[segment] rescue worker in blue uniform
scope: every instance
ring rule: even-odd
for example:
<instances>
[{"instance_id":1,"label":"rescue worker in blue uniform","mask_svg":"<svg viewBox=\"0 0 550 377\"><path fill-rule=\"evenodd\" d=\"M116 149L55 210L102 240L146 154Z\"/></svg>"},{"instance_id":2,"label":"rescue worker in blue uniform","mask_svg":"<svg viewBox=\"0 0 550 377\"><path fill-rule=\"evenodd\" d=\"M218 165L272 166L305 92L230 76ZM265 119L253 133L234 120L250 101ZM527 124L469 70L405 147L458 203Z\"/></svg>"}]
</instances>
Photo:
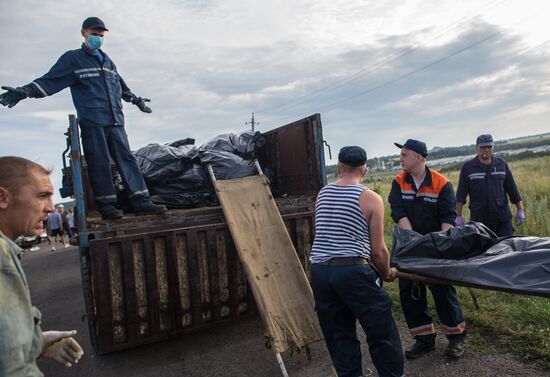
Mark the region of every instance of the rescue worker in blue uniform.
<instances>
[{"instance_id":1,"label":"rescue worker in blue uniform","mask_svg":"<svg viewBox=\"0 0 550 377\"><path fill-rule=\"evenodd\" d=\"M493 155L494 143L491 135L485 134L478 137L476 141L477 156L465 163L461 169L456 197L457 204L456 208L457 214L456 225L464 225L462 211L468 195L470 199L469 207L470 211L470 220L484 223L488 227L498 236L508 236L514 234L514 229L512 225L512 215L508 202L508 197L517 209L515 219L517 225L522 224L526 221L520 194L512 174L505 160Z\"/></svg>"},{"instance_id":2,"label":"rescue worker in blue uniform","mask_svg":"<svg viewBox=\"0 0 550 377\"><path fill-rule=\"evenodd\" d=\"M138 165L130 149L124 126L124 118L121 99L136 105L142 112L151 113L151 109L145 104L150 100L133 94L117 71L115 64L100 48L103 42L104 34L108 30L102 20L96 17L89 17L83 21L81 33L84 38L81 48L65 52L46 74L27 85L17 88L1 87L8 91L0 95L0 103L11 108L25 98L41 98L50 96L70 86L71 93L81 129L82 144L88 167L88 174L98 210L104 219L116 219L122 217L122 212L116 208L116 196L111 169L110 156L117 166L136 215L159 213L166 211L166 207L152 203L144 180Z\"/></svg>"},{"instance_id":3,"label":"rescue worker in blue uniform","mask_svg":"<svg viewBox=\"0 0 550 377\"><path fill-rule=\"evenodd\" d=\"M431 170L426 166L427 148L425 143L414 139L409 139L403 145L394 143L401 151L400 161L404 171L394 178L389 196L392 219L402 228L416 231L422 235L452 228L456 217L455 206L455 198L452 183L440 173ZM411 335L416 341L412 348L405 352L405 356L410 359L418 358L435 349L436 332L430 309L428 308L426 286L400 277L399 282L401 306ZM449 285L429 284L441 325L449 341L445 354L455 359L464 354L465 324L463 314L457 296L455 288Z\"/></svg>"}]
</instances>

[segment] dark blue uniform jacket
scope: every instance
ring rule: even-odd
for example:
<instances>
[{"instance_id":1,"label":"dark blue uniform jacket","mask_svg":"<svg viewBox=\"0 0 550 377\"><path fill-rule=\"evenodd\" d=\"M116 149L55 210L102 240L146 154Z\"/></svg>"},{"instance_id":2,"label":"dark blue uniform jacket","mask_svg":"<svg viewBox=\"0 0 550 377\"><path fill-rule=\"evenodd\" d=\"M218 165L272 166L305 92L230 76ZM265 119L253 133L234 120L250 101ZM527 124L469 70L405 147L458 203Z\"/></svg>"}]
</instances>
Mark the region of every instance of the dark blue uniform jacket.
<instances>
[{"instance_id":1,"label":"dark blue uniform jacket","mask_svg":"<svg viewBox=\"0 0 550 377\"><path fill-rule=\"evenodd\" d=\"M83 43L82 48L65 52L47 73L24 87L28 92L30 97L39 98L52 95L70 86L73 100L81 127L98 127L111 125L124 126L124 119L121 99L130 100L132 93L118 73L115 64L106 54L101 51L104 57L102 65L94 51L89 49Z\"/></svg>"},{"instance_id":2,"label":"dark blue uniform jacket","mask_svg":"<svg viewBox=\"0 0 550 377\"><path fill-rule=\"evenodd\" d=\"M515 182L512 174L508 167L507 163L501 158L493 156L493 161L491 165L484 165L477 157L466 162L461 169L458 187L456 197L457 202L466 203L466 197L470 195L470 219L474 221L479 221L488 224L497 224L506 222L510 220L512 216L508 202L508 195L511 202L515 204L521 201L520 194Z\"/></svg>"}]
</instances>

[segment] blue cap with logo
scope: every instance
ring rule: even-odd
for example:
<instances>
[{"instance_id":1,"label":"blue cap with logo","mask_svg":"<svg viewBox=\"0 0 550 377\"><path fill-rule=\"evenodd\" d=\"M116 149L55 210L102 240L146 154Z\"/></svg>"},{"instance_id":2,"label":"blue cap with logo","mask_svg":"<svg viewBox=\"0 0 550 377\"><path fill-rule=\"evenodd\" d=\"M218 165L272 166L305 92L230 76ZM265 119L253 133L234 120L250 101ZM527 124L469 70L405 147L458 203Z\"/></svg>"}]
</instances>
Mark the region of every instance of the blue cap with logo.
<instances>
[{"instance_id":1,"label":"blue cap with logo","mask_svg":"<svg viewBox=\"0 0 550 377\"><path fill-rule=\"evenodd\" d=\"M476 141L476 145L480 147L492 147L494 146L494 142L491 134L484 134L479 136L478 137Z\"/></svg>"},{"instance_id":2,"label":"blue cap with logo","mask_svg":"<svg viewBox=\"0 0 550 377\"><path fill-rule=\"evenodd\" d=\"M338 160L342 163L348 166L353 167L358 167L366 164L367 156L366 152L363 148L356 146L346 146L341 149L338 156Z\"/></svg>"},{"instance_id":3,"label":"blue cap with logo","mask_svg":"<svg viewBox=\"0 0 550 377\"><path fill-rule=\"evenodd\" d=\"M394 143L398 148L405 148L413 151L417 153L422 155L423 157L427 157L428 153L427 147L425 143L421 141L413 139L408 139L404 144Z\"/></svg>"},{"instance_id":4,"label":"blue cap with logo","mask_svg":"<svg viewBox=\"0 0 550 377\"><path fill-rule=\"evenodd\" d=\"M89 17L84 20L82 25L82 29L101 29L105 31L108 31L103 21L97 17Z\"/></svg>"}]
</instances>

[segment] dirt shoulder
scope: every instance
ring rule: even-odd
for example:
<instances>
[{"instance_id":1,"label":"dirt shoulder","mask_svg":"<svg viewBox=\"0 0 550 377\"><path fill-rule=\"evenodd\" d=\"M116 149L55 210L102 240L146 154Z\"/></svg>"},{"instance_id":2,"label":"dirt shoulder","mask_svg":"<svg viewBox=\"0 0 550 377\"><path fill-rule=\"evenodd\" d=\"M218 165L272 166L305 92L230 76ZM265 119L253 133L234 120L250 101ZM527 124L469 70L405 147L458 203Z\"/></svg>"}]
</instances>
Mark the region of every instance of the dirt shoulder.
<instances>
[{"instance_id":1,"label":"dirt shoulder","mask_svg":"<svg viewBox=\"0 0 550 377\"><path fill-rule=\"evenodd\" d=\"M51 253L44 244L40 251L29 252L24 256L23 265L29 282L33 302L43 313L43 330L57 330L74 329L78 331L77 338L86 352L80 363L69 369L49 360L40 360L38 364L46 376L148 377L157 377L256 376L277 377L282 375L277 365L274 353L265 347L262 324L258 316L246 319L231 325L103 356L94 355L90 345L87 325L80 319L85 312L80 281L78 250L73 247ZM438 336L436 350L418 360L406 362L406 376L455 376L550 377L550 373L534 369L510 355L498 354L483 354L468 348L463 358L459 360L449 360L443 354L446 344L444 337ZM290 377L332 377L330 358L323 343L312 344L312 360L307 360L305 353L284 353L283 358ZM366 345L363 346L365 376L375 376ZM404 327L401 331L404 348L413 344Z\"/></svg>"}]
</instances>

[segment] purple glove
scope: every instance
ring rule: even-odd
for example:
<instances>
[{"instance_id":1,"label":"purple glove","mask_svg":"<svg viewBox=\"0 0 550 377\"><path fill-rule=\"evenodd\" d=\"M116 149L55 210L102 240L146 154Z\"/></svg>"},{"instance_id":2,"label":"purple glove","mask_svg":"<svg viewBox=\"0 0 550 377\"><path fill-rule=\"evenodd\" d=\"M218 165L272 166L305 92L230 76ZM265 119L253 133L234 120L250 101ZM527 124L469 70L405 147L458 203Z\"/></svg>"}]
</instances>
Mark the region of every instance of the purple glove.
<instances>
[{"instance_id":1,"label":"purple glove","mask_svg":"<svg viewBox=\"0 0 550 377\"><path fill-rule=\"evenodd\" d=\"M524 211L522 208L517 210L515 218L516 224L516 225L520 225L524 224L525 220L525 216Z\"/></svg>"},{"instance_id":2,"label":"purple glove","mask_svg":"<svg viewBox=\"0 0 550 377\"><path fill-rule=\"evenodd\" d=\"M464 226L464 220L462 216L457 216L455 220L456 227L457 226Z\"/></svg>"}]
</instances>

